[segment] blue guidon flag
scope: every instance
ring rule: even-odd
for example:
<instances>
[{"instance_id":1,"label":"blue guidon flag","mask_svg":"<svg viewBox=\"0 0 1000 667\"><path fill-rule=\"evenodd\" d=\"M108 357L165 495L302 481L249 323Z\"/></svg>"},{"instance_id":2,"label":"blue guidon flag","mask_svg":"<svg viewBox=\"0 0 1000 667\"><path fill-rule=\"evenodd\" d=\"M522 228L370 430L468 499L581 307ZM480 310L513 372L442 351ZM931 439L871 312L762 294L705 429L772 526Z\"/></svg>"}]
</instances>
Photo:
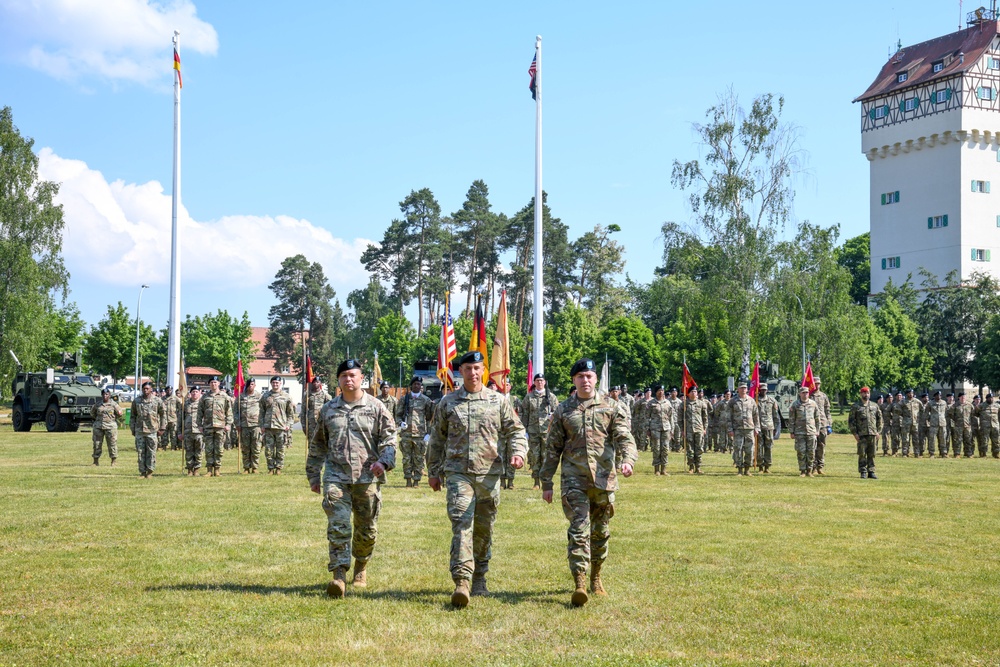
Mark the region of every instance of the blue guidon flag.
<instances>
[{"instance_id":1,"label":"blue guidon flag","mask_svg":"<svg viewBox=\"0 0 1000 667\"><path fill-rule=\"evenodd\" d=\"M529 87L533 100L536 100L536 79L537 69L536 65L537 57L537 53L533 58L528 70L530 77Z\"/></svg>"}]
</instances>

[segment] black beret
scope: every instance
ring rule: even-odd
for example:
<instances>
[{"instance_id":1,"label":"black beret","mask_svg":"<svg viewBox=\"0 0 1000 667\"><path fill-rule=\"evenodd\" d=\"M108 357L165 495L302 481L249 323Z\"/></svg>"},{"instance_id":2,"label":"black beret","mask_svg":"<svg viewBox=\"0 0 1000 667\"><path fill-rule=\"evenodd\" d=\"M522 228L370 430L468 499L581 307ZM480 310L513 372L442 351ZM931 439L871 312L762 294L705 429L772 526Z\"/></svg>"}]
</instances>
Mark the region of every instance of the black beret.
<instances>
[{"instance_id":1,"label":"black beret","mask_svg":"<svg viewBox=\"0 0 1000 667\"><path fill-rule=\"evenodd\" d=\"M658 392L662 390L663 390L663 386L658 384L658 385L653 386L651 390L654 393Z\"/></svg>"},{"instance_id":2,"label":"black beret","mask_svg":"<svg viewBox=\"0 0 1000 667\"><path fill-rule=\"evenodd\" d=\"M279 383L282 382L282 378L281 377L276 375L277 376L272 376L272 378L270 380L271 382L278 381Z\"/></svg>"},{"instance_id":3,"label":"black beret","mask_svg":"<svg viewBox=\"0 0 1000 667\"><path fill-rule=\"evenodd\" d=\"M958 397L964 397L966 393L962 392L958 394Z\"/></svg>"},{"instance_id":4,"label":"black beret","mask_svg":"<svg viewBox=\"0 0 1000 667\"><path fill-rule=\"evenodd\" d=\"M579 373L589 371L595 371L596 367L594 361L588 358L583 358L574 364L571 369L571 377L572 377Z\"/></svg>"},{"instance_id":5,"label":"black beret","mask_svg":"<svg viewBox=\"0 0 1000 667\"><path fill-rule=\"evenodd\" d=\"M220 381L218 376L212 376L209 381L211 382L213 381L217 382Z\"/></svg>"},{"instance_id":6,"label":"black beret","mask_svg":"<svg viewBox=\"0 0 1000 667\"><path fill-rule=\"evenodd\" d=\"M992 392L988 393L986 395L987 398L992 398L993 396Z\"/></svg>"},{"instance_id":7,"label":"black beret","mask_svg":"<svg viewBox=\"0 0 1000 667\"><path fill-rule=\"evenodd\" d=\"M920 397L923 398L927 397L930 395L926 392L923 392Z\"/></svg>"},{"instance_id":8,"label":"black beret","mask_svg":"<svg viewBox=\"0 0 1000 667\"><path fill-rule=\"evenodd\" d=\"M458 361L459 366L469 363L478 363L484 361L484 357L480 351L476 350L466 352L464 355L462 355ZM536 378L541 376L536 374Z\"/></svg>"},{"instance_id":9,"label":"black beret","mask_svg":"<svg viewBox=\"0 0 1000 667\"><path fill-rule=\"evenodd\" d=\"M949 392L946 396L947 397L954 397L954 394Z\"/></svg>"},{"instance_id":10,"label":"black beret","mask_svg":"<svg viewBox=\"0 0 1000 667\"><path fill-rule=\"evenodd\" d=\"M192 388L191 386L190 391L199 391L201 390L199 386L200 385L192 385Z\"/></svg>"},{"instance_id":11,"label":"black beret","mask_svg":"<svg viewBox=\"0 0 1000 667\"><path fill-rule=\"evenodd\" d=\"M418 376L414 376L410 381L410 385L414 384L416 384L414 383L423 385L422 378Z\"/></svg>"},{"instance_id":12,"label":"black beret","mask_svg":"<svg viewBox=\"0 0 1000 667\"><path fill-rule=\"evenodd\" d=\"M621 389L621 387L617 385L610 387L610 391L620 391Z\"/></svg>"},{"instance_id":13,"label":"black beret","mask_svg":"<svg viewBox=\"0 0 1000 667\"><path fill-rule=\"evenodd\" d=\"M101 394L103 395L106 394L110 395L110 390L106 388L105 388L101 390Z\"/></svg>"},{"instance_id":14,"label":"black beret","mask_svg":"<svg viewBox=\"0 0 1000 667\"><path fill-rule=\"evenodd\" d=\"M348 370L356 369L360 370L361 366L360 362L355 359L347 359L342 362L338 367L337 372L338 377L344 372Z\"/></svg>"},{"instance_id":15,"label":"black beret","mask_svg":"<svg viewBox=\"0 0 1000 667\"><path fill-rule=\"evenodd\" d=\"M152 386L151 382L147 381L146 381L141 384L141 388L146 388L144 387L148 386L152 388Z\"/></svg>"},{"instance_id":16,"label":"black beret","mask_svg":"<svg viewBox=\"0 0 1000 667\"><path fill-rule=\"evenodd\" d=\"M538 374L535 374L533 379L545 379L545 378L544 374L540 373L536 373Z\"/></svg>"},{"instance_id":17,"label":"black beret","mask_svg":"<svg viewBox=\"0 0 1000 667\"><path fill-rule=\"evenodd\" d=\"M936 390L933 395L936 397L940 396L941 394L940 390Z\"/></svg>"},{"instance_id":18,"label":"black beret","mask_svg":"<svg viewBox=\"0 0 1000 667\"><path fill-rule=\"evenodd\" d=\"M380 387L386 387L390 386L388 382L384 380L381 380L379 384Z\"/></svg>"},{"instance_id":19,"label":"black beret","mask_svg":"<svg viewBox=\"0 0 1000 667\"><path fill-rule=\"evenodd\" d=\"M910 388L906 390L906 393L914 393L914 389Z\"/></svg>"}]
</instances>

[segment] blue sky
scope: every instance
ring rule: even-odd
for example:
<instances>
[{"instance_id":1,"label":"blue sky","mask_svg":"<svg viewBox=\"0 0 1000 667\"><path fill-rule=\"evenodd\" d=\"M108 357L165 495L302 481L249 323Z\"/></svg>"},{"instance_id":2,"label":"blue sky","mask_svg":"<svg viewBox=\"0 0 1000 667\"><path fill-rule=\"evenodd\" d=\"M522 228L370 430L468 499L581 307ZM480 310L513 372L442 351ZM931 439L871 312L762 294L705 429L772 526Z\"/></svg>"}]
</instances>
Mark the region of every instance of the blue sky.
<instances>
[{"instance_id":1,"label":"blue sky","mask_svg":"<svg viewBox=\"0 0 1000 667\"><path fill-rule=\"evenodd\" d=\"M180 30L183 68L183 200L182 313L198 315L223 308L263 326L273 299L268 287L283 258L299 252L322 264L340 299L368 280L358 258L369 241L377 241L410 189L431 188L446 214L458 210L473 179L486 180L495 212L514 214L534 195L534 106L527 87L535 34L543 35L545 187L554 214L568 224L573 239L598 224L618 223L627 250L625 271L635 280L648 283L661 258L660 224L690 219L683 195L670 187L671 162L700 156L692 126L730 86L747 105L756 94L772 92L786 97L784 120L799 127L808 171L797 178L794 218L785 235L800 221L842 226L842 240L868 230L868 164L860 150L860 109L850 101L868 87L898 39L908 45L958 29L959 3L938 2L742 3L593 2L417 3L304 3L114 0L0 0L0 105L10 105L21 134L35 138L43 178L59 181L66 220L64 257L72 275L70 296L91 324L120 299L134 312L139 283L151 284L143 298L143 319L161 329L168 314L172 115L171 31Z\"/></svg>"}]
</instances>

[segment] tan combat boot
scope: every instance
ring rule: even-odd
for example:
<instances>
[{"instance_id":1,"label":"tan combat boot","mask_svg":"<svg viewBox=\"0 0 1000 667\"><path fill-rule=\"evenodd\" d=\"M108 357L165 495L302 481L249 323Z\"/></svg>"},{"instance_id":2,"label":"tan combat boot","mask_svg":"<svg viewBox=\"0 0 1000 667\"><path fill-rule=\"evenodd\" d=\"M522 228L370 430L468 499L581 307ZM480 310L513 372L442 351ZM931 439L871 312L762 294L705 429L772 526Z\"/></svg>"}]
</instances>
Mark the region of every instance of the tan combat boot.
<instances>
[{"instance_id":1,"label":"tan combat boot","mask_svg":"<svg viewBox=\"0 0 1000 667\"><path fill-rule=\"evenodd\" d=\"M335 598L343 598L346 590L345 573L345 568L339 567L334 570L334 579L328 584L327 591L328 596Z\"/></svg>"},{"instance_id":2,"label":"tan combat boot","mask_svg":"<svg viewBox=\"0 0 1000 667\"><path fill-rule=\"evenodd\" d=\"M539 490L540 488L539 478L534 476L533 475L533 480L534 484L533 485L532 490Z\"/></svg>"},{"instance_id":3,"label":"tan combat boot","mask_svg":"<svg viewBox=\"0 0 1000 667\"><path fill-rule=\"evenodd\" d=\"M456 586L451 598L451 604L457 608L464 608L468 605L470 597L470 584L468 579L459 579L455 581Z\"/></svg>"},{"instance_id":4,"label":"tan combat boot","mask_svg":"<svg viewBox=\"0 0 1000 667\"><path fill-rule=\"evenodd\" d=\"M93 466L98 467L99 465L99 459L98 457L94 457L93 460Z\"/></svg>"},{"instance_id":5,"label":"tan combat boot","mask_svg":"<svg viewBox=\"0 0 1000 667\"><path fill-rule=\"evenodd\" d=\"M573 573L575 584L575 589L571 599L573 607L581 607L586 604L589 599L587 592L587 576L585 571Z\"/></svg>"},{"instance_id":6,"label":"tan combat boot","mask_svg":"<svg viewBox=\"0 0 1000 667\"><path fill-rule=\"evenodd\" d=\"M603 586L601 578L601 570L603 563L601 562L592 562L592 568L590 578L590 589L593 594L601 596L607 596L607 592Z\"/></svg>"},{"instance_id":7,"label":"tan combat boot","mask_svg":"<svg viewBox=\"0 0 1000 667\"><path fill-rule=\"evenodd\" d=\"M510 490L514 489L514 479L509 479L507 483L507 488Z\"/></svg>"},{"instance_id":8,"label":"tan combat boot","mask_svg":"<svg viewBox=\"0 0 1000 667\"><path fill-rule=\"evenodd\" d=\"M111 467L115 467L116 465L116 458L112 458L111 461L110 465Z\"/></svg>"},{"instance_id":9,"label":"tan combat boot","mask_svg":"<svg viewBox=\"0 0 1000 667\"><path fill-rule=\"evenodd\" d=\"M412 486L412 481L410 478L406 478L406 482L405 487L407 488L411 488Z\"/></svg>"},{"instance_id":10,"label":"tan combat boot","mask_svg":"<svg viewBox=\"0 0 1000 667\"><path fill-rule=\"evenodd\" d=\"M352 584L357 588L366 588L367 585L366 570L367 561L363 562L355 559L354 574Z\"/></svg>"},{"instance_id":11,"label":"tan combat boot","mask_svg":"<svg viewBox=\"0 0 1000 667\"><path fill-rule=\"evenodd\" d=\"M489 595L485 574L474 574L472 579L471 592L471 596L485 597Z\"/></svg>"}]
</instances>

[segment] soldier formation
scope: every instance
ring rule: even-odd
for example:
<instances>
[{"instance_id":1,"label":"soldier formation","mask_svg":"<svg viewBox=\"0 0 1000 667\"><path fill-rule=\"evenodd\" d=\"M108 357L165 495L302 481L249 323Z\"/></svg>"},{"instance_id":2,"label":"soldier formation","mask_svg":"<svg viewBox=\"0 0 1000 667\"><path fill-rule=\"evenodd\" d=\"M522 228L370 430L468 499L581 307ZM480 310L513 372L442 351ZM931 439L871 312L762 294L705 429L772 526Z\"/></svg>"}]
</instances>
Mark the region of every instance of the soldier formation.
<instances>
[{"instance_id":1,"label":"soldier formation","mask_svg":"<svg viewBox=\"0 0 1000 667\"><path fill-rule=\"evenodd\" d=\"M969 404L964 393L942 395L942 391L934 391L932 399L925 391L918 400L913 389L904 392L880 396L876 401L882 417L880 431L883 456L946 457L950 454L953 458L991 455L1000 459L1000 402L996 401L992 393L986 395L985 400L977 396Z\"/></svg>"}]
</instances>

